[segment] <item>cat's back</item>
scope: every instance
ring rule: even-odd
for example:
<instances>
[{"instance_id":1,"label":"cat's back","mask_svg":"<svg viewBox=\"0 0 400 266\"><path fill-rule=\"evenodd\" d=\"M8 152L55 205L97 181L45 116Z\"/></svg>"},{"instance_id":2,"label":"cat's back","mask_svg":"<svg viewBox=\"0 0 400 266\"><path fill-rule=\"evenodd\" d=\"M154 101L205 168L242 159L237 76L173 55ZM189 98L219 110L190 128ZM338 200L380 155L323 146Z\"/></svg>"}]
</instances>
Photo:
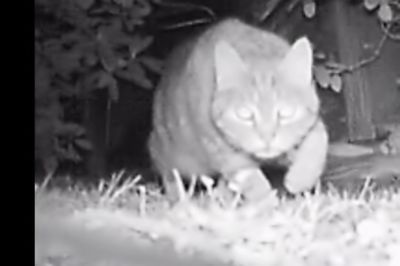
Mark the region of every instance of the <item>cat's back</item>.
<instances>
[{"instance_id":1,"label":"cat's back","mask_svg":"<svg viewBox=\"0 0 400 266\"><path fill-rule=\"evenodd\" d=\"M274 33L267 31L255 26L247 24L238 19L230 18L222 21L213 26L200 37L197 41L203 45L206 43L213 48L217 42L221 40L226 41L232 45L243 57L243 59L248 61L262 58L264 60L274 60L283 56L289 48L288 42ZM213 49L207 49L207 52L213 52Z\"/></svg>"},{"instance_id":2,"label":"cat's back","mask_svg":"<svg viewBox=\"0 0 400 266\"><path fill-rule=\"evenodd\" d=\"M228 18L217 23L211 26L196 36L185 41L174 49L166 61L166 69L165 77L175 76L186 68L190 63L195 64L197 68L209 69L210 64L214 64L214 52L215 44L221 40L230 43L243 57L244 61L273 61L281 59L290 47L287 41L275 34L244 22L235 18Z\"/></svg>"}]
</instances>

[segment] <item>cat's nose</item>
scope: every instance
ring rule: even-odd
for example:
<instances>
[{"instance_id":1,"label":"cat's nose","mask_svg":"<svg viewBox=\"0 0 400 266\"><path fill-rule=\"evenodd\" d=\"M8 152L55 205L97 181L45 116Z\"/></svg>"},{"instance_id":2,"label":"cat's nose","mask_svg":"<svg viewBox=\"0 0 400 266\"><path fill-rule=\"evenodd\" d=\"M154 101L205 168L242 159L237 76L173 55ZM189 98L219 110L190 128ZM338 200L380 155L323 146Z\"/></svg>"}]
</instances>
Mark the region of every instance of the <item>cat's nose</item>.
<instances>
[{"instance_id":1,"label":"cat's nose","mask_svg":"<svg viewBox=\"0 0 400 266\"><path fill-rule=\"evenodd\" d=\"M259 150L254 153L255 154L257 158L262 159L269 159L274 158L280 155L281 153L281 152L275 149L274 149L270 146L266 147L263 147L265 148Z\"/></svg>"}]
</instances>

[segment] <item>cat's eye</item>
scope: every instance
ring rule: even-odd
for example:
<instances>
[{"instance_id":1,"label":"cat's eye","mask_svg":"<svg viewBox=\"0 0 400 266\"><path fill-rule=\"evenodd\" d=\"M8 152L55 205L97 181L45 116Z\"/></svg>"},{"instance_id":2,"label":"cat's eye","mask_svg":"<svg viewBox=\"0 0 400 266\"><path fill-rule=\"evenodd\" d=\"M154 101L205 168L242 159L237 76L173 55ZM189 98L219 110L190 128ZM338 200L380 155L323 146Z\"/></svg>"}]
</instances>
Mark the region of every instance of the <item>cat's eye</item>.
<instances>
[{"instance_id":1,"label":"cat's eye","mask_svg":"<svg viewBox=\"0 0 400 266\"><path fill-rule=\"evenodd\" d=\"M281 105L278 111L278 116L281 123L289 123L297 119L300 113L298 109L292 106L286 105Z\"/></svg>"},{"instance_id":2,"label":"cat's eye","mask_svg":"<svg viewBox=\"0 0 400 266\"><path fill-rule=\"evenodd\" d=\"M251 108L244 107L240 107L235 110L235 112L236 116L240 119L245 120L253 120L254 114L253 110L249 109Z\"/></svg>"}]
</instances>

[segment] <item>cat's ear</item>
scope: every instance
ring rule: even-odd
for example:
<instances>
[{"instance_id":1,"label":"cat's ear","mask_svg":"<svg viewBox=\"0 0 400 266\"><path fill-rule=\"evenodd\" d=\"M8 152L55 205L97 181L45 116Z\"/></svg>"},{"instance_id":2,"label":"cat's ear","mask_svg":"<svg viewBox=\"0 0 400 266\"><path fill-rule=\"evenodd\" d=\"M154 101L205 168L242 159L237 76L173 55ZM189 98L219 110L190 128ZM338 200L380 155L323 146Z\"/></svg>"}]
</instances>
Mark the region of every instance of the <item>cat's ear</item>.
<instances>
[{"instance_id":1,"label":"cat's ear","mask_svg":"<svg viewBox=\"0 0 400 266\"><path fill-rule=\"evenodd\" d=\"M306 37L302 37L293 44L288 52L284 58L281 64L279 69L284 76L290 83L304 87L308 87L312 82L313 64L313 57L312 46L310 42Z\"/></svg>"},{"instance_id":2,"label":"cat's ear","mask_svg":"<svg viewBox=\"0 0 400 266\"><path fill-rule=\"evenodd\" d=\"M219 90L228 89L232 88L237 87L238 83L242 79L244 75L247 75L248 71L248 67L234 47L226 41L220 41L216 43L214 52L215 62L215 73L217 89Z\"/></svg>"}]
</instances>

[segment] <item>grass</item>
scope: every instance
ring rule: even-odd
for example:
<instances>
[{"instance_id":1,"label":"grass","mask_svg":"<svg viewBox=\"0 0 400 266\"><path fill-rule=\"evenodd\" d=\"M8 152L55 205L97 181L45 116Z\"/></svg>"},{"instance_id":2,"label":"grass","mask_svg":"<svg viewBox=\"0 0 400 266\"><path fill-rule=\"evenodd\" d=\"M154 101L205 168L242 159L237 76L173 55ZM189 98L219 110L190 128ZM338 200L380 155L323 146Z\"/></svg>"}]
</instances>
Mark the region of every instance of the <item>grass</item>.
<instances>
[{"instance_id":1,"label":"grass","mask_svg":"<svg viewBox=\"0 0 400 266\"><path fill-rule=\"evenodd\" d=\"M339 191L333 187L290 199L276 197L273 193L263 201L256 204L239 206L235 198L229 200L221 198L210 188L204 197L193 198L191 194L181 190L181 201L171 207L157 189L139 185L137 176L124 181L121 174L115 174L110 182L102 181L94 188L71 186L65 189L51 188L46 182L35 186L35 255L36 265L204 265L241 265L245 266L262 265L400 265L400 193L397 187L375 188L367 181L359 192Z\"/></svg>"}]
</instances>

